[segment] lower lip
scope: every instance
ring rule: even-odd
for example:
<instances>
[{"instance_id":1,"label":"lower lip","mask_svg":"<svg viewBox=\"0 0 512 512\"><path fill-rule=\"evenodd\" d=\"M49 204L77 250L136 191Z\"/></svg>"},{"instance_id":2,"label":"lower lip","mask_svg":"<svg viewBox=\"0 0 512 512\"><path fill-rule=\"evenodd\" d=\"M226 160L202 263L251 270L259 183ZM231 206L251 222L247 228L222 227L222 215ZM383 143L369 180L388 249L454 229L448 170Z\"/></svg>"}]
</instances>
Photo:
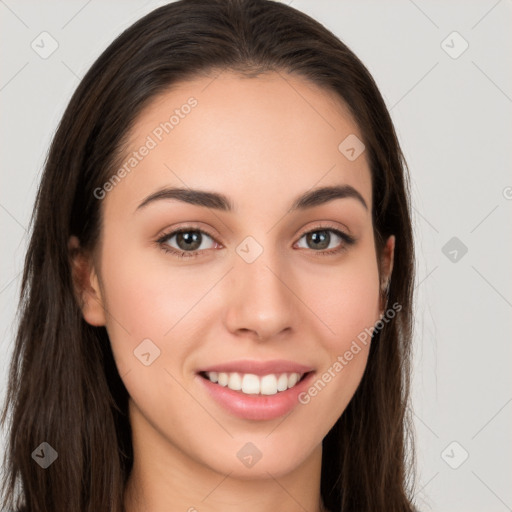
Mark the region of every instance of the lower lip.
<instances>
[{"instance_id":1,"label":"lower lip","mask_svg":"<svg viewBox=\"0 0 512 512\"><path fill-rule=\"evenodd\" d=\"M234 415L244 419L253 420L269 420L281 417L292 411L299 403L298 396L307 389L315 373L311 371L306 377L293 387L273 395L253 395L245 394L240 391L235 391L214 383L198 374L196 375L203 384L208 392L221 406Z\"/></svg>"}]
</instances>

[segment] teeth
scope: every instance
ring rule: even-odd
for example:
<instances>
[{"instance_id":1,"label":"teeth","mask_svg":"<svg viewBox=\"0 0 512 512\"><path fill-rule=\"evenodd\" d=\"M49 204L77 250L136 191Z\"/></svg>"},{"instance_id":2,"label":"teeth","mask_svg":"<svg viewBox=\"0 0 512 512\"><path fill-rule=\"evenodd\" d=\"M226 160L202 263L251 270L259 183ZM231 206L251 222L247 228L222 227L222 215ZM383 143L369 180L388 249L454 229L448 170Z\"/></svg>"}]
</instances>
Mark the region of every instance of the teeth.
<instances>
[{"instance_id":1,"label":"teeth","mask_svg":"<svg viewBox=\"0 0 512 512\"><path fill-rule=\"evenodd\" d=\"M278 379L277 382L277 390L280 391L285 391L288 387L288 376L285 374L281 374Z\"/></svg>"},{"instance_id":2,"label":"teeth","mask_svg":"<svg viewBox=\"0 0 512 512\"><path fill-rule=\"evenodd\" d=\"M242 379L242 392L246 394L260 394L260 378L253 374L245 374Z\"/></svg>"},{"instance_id":3,"label":"teeth","mask_svg":"<svg viewBox=\"0 0 512 512\"><path fill-rule=\"evenodd\" d=\"M229 373L229 378L227 386L231 389L234 390L241 390L243 385L242 379L240 375L237 373L231 373L230 375Z\"/></svg>"},{"instance_id":4,"label":"teeth","mask_svg":"<svg viewBox=\"0 0 512 512\"><path fill-rule=\"evenodd\" d=\"M264 395L272 395L276 394L278 390L277 387L277 379L275 375L271 374L272 375L266 375L261 378L260 383L260 393Z\"/></svg>"},{"instance_id":5,"label":"teeth","mask_svg":"<svg viewBox=\"0 0 512 512\"><path fill-rule=\"evenodd\" d=\"M291 387L295 386L295 385L299 379L299 375L296 373L294 373L290 375L288 382L288 386Z\"/></svg>"},{"instance_id":6,"label":"teeth","mask_svg":"<svg viewBox=\"0 0 512 512\"><path fill-rule=\"evenodd\" d=\"M206 377L212 382L236 391L240 391L245 394L253 394L272 395L286 390L295 386L304 374L294 373L285 373L277 375L271 374L260 377L253 374L243 374L235 372L231 373L223 372L205 372Z\"/></svg>"}]
</instances>

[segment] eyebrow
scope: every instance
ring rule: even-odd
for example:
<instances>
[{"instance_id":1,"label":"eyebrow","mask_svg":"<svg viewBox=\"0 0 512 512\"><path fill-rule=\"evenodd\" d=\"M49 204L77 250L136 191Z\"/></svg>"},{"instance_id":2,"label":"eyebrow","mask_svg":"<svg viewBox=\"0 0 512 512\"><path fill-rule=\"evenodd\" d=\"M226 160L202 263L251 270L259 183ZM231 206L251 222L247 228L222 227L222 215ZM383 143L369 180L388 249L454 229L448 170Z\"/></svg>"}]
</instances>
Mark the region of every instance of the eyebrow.
<instances>
[{"instance_id":1,"label":"eyebrow","mask_svg":"<svg viewBox=\"0 0 512 512\"><path fill-rule=\"evenodd\" d=\"M136 210L137 211L144 208L150 204L160 200L177 200L194 205L218 210L226 212L233 212L235 209L234 205L228 197L221 193L185 188L165 188L154 193L146 197L139 205ZM333 186L323 187L307 191L295 199L290 208L289 212L306 209L321 205L336 199L353 198L362 204L367 211L368 209L367 203L359 192L353 187L349 185Z\"/></svg>"}]
</instances>

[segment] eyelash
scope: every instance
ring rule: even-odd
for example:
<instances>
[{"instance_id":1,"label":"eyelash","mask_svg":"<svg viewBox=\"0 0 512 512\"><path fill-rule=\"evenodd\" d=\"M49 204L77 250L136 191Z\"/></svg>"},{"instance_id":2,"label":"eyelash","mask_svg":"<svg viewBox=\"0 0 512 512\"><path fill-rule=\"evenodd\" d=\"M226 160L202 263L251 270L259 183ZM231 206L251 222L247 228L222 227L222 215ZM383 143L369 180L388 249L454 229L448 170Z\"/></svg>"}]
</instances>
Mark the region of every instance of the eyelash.
<instances>
[{"instance_id":1,"label":"eyelash","mask_svg":"<svg viewBox=\"0 0 512 512\"><path fill-rule=\"evenodd\" d=\"M212 239L215 243L218 243L212 235L206 231L192 226L186 226L164 234L156 241L157 245L166 253L170 253L179 258L197 257L205 250L187 251L179 251L169 246L166 242L175 235L185 232L198 232L206 235ZM337 249L333 249L320 251L312 251L320 256L333 256L341 253L356 242L355 238L336 228L331 226L320 226L303 233L299 238L299 240L305 236L312 233L326 231L333 233L341 238L343 241Z\"/></svg>"}]
</instances>

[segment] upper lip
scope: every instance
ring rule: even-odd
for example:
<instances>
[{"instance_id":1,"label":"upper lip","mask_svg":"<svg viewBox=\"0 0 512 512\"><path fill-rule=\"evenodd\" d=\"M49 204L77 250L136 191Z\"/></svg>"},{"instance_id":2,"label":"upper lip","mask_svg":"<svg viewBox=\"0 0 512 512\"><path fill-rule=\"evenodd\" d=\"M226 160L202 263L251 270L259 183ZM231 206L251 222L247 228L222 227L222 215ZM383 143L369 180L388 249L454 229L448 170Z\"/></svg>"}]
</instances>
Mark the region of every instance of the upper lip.
<instances>
[{"instance_id":1,"label":"upper lip","mask_svg":"<svg viewBox=\"0 0 512 512\"><path fill-rule=\"evenodd\" d=\"M247 360L240 360L221 363L199 369L197 373L206 372L220 372L231 373L235 372L247 374L248 373L260 376L270 374L293 373L303 374L314 370L313 367L286 360L271 360L267 361Z\"/></svg>"}]
</instances>

